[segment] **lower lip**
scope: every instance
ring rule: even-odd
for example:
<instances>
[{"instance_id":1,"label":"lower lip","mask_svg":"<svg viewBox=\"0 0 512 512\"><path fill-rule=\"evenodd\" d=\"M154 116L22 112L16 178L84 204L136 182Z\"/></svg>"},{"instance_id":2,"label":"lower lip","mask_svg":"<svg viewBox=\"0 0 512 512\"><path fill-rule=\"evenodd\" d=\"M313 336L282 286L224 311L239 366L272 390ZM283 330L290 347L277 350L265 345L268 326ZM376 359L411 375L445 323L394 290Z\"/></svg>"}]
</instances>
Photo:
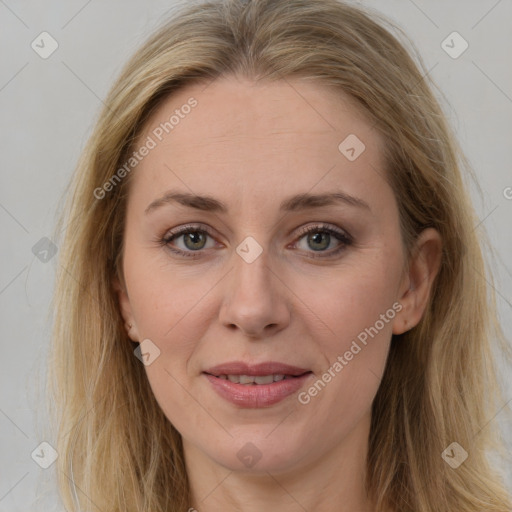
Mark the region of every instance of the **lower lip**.
<instances>
[{"instance_id":1,"label":"lower lip","mask_svg":"<svg viewBox=\"0 0 512 512\"><path fill-rule=\"evenodd\" d=\"M208 374L204 374L212 385L214 390L223 398L236 405L248 408L260 408L270 406L283 400L298 391L313 374L310 372L298 377L286 379L269 384L253 385L249 385L234 383L226 379L222 379Z\"/></svg>"}]
</instances>

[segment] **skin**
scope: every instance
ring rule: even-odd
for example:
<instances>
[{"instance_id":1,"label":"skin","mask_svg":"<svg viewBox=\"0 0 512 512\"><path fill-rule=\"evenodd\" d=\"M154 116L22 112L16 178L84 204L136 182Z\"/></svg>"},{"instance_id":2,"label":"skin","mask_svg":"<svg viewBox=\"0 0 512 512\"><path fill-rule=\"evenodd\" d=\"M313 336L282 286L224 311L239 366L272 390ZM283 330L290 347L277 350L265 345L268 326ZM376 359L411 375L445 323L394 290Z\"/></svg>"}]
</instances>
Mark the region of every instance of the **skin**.
<instances>
[{"instance_id":1,"label":"skin","mask_svg":"<svg viewBox=\"0 0 512 512\"><path fill-rule=\"evenodd\" d=\"M183 437L185 458L194 500L190 505L201 512L221 510L342 511L370 511L374 508L364 492L364 475L372 404L383 372L392 334L399 334L415 326L423 315L440 260L441 242L438 232L427 228L417 240L417 252L406 273L396 200L384 176L383 139L349 98L325 86L300 79L263 83L229 75L206 85L196 84L177 91L154 112L139 140L143 140L193 95L199 103L135 168L128 200L123 261L124 285L116 281L120 307L133 341L151 340L161 353L145 370L157 402ZM396 303L403 307L307 405L299 402L295 394L270 407L253 409L236 406L216 395L202 371L221 362L241 360L255 363L272 360L312 369L311 385L345 352L358 334L376 323ZM281 201L296 193L326 193L341 191L366 201L370 210L342 203L283 214L277 210ZM173 203L161 206L146 214L144 209L170 189L211 196L227 204L228 214L201 211ZM197 222L212 230L203 243L180 236L171 242L172 246L200 255L197 259L176 255L159 242L170 229ZM334 237L319 243L296 231L302 226L317 226L322 223L347 231L354 240L338 254L330 256L342 243ZM350 134L355 134L367 147L356 160L350 162L337 147ZM254 238L264 251L249 265L235 250L248 235ZM262 457L253 467L246 467L236 455L248 443L254 444Z\"/></svg>"}]
</instances>

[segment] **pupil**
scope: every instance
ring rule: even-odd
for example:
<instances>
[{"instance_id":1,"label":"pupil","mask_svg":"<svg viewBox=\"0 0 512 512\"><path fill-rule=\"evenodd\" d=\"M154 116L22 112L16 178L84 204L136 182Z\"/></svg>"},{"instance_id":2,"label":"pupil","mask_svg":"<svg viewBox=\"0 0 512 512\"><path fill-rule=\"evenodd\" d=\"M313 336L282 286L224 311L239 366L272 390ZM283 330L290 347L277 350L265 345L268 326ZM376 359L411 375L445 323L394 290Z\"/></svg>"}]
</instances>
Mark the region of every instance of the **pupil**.
<instances>
[{"instance_id":1,"label":"pupil","mask_svg":"<svg viewBox=\"0 0 512 512\"><path fill-rule=\"evenodd\" d=\"M310 235L309 240L311 241L312 239L314 243L320 243L320 240L317 239L317 237L324 238L324 241L327 240L327 245L324 244L321 248L325 249L329 244L329 239L330 235L328 233L324 233L320 234L321 233L317 233L313 235Z\"/></svg>"},{"instance_id":2,"label":"pupil","mask_svg":"<svg viewBox=\"0 0 512 512\"><path fill-rule=\"evenodd\" d=\"M188 245L187 242L187 240L192 240L192 244L195 244L200 243L200 239L204 236L203 235L197 232L193 232L195 233L191 233L185 234L185 244ZM194 247L191 248L199 248L194 246ZM195 241L193 240L196 239Z\"/></svg>"}]
</instances>

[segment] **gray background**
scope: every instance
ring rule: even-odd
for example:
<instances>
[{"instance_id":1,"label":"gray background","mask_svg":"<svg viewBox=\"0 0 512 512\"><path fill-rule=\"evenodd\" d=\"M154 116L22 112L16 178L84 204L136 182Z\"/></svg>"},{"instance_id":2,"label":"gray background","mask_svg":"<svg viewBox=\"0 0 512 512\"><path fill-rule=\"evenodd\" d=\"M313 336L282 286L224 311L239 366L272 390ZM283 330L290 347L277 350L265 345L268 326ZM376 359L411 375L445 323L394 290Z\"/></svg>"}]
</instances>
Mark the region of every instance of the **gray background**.
<instances>
[{"instance_id":1,"label":"gray background","mask_svg":"<svg viewBox=\"0 0 512 512\"><path fill-rule=\"evenodd\" d=\"M45 369L44 359L49 343L50 324L48 311L58 258L44 262L44 253L31 250L44 237L52 237L57 206L108 89L125 61L175 3L170 1L45 1L0 0L0 43L2 59L0 70L0 99L2 135L0 205L0 225L2 235L0 277L1 344L2 350L0 377L0 511L57 510L54 483L54 465L43 471L30 456L42 440L45 417L41 405ZM484 196L482 200L470 186L481 227L488 231L498 256L494 263L499 310L506 336L512 340L512 275L511 252L512 186L512 2L505 0L452 1L398 0L383 2L372 0L358 3L376 8L402 26L418 48L432 77L446 96L440 99L465 151L477 173ZM48 31L60 46L48 59L42 59L30 46L42 31ZM452 31L458 31L470 47L455 60L440 45ZM507 439L512 439L512 424L502 412L497 412L497 416L488 420L503 423ZM506 396L512 400L512 385L504 382ZM508 469L508 483L512 486L512 475Z\"/></svg>"}]
</instances>

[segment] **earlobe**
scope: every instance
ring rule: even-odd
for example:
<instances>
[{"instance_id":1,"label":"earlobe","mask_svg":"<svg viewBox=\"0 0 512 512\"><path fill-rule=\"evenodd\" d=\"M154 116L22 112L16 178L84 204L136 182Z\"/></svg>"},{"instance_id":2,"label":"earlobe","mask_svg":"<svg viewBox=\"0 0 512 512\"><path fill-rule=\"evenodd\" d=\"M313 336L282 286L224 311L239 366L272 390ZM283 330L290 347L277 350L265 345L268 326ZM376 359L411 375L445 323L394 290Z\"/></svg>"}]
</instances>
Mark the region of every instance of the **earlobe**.
<instances>
[{"instance_id":1,"label":"earlobe","mask_svg":"<svg viewBox=\"0 0 512 512\"><path fill-rule=\"evenodd\" d=\"M133 341L139 341L139 336L135 320L133 316L132 310L126 287L122 284L117 276L112 279L112 285L117 296L121 314L125 323L125 329L129 337Z\"/></svg>"},{"instance_id":2,"label":"earlobe","mask_svg":"<svg viewBox=\"0 0 512 512\"><path fill-rule=\"evenodd\" d=\"M401 288L403 291L399 300L402 305L402 309L396 317L393 326L393 334L401 334L415 327L420 321L426 309L432 290L433 283L439 271L442 252L442 241L439 232L432 228L427 228L418 236L410 262L408 273Z\"/></svg>"}]
</instances>

